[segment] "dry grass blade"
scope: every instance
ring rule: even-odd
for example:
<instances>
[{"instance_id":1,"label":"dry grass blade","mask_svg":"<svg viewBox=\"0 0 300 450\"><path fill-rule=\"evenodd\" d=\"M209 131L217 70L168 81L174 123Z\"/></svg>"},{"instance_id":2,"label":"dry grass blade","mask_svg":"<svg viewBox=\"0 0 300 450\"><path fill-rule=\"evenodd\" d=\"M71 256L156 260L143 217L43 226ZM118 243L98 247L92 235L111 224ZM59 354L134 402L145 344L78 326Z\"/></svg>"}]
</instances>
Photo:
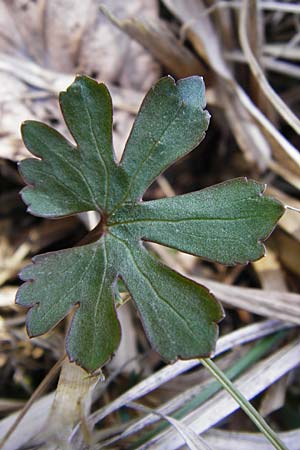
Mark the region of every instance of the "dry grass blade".
<instances>
[{"instance_id":1,"label":"dry grass blade","mask_svg":"<svg viewBox=\"0 0 300 450\"><path fill-rule=\"evenodd\" d=\"M239 88L234 79L228 64L224 58L224 52L221 46L219 36L213 23L205 13L206 9L203 1L189 0L183 3L177 0L164 0L165 4L172 13L182 22L185 35L191 42L197 52L205 61L214 72L217 77L218 96L223 107L229 123L236 140L246 156L248 160L256 162L261 169L265 169L269 162L271 155L270 145L263 135L248 109L248 105L243 104L239 98Z\"/></svg>"},{"instance_id":2,"label":"dry grass blade","mask_svg":"<svg viewBox=\"0 0 300 450\"><path fill-rule=\"evenodd\" d=\"M220 84L218 94L227 117L228 122L239 146L244 153L247 160L251 163L255 161L260 170L264 170L269 166L271 158L271 147L261 131L255 121L255 116L251 117L249 113L249 107L253 105L247 96L248 103L246 104L241 103L239 97L237 97L237 91L241 93L240 88L232 81L224 80L220 80Z\"/></svg>"},{"instance_id":3,"label":"dry grass blade","mask_svg":"<svg viewBox=\"0 0 300 450\"><path fill-rule=\"evenodd\" d=\"M181 436L184 440L185 443L190 450L212 450L212 447L207 444L204 439L199 436L191 429L180 421L169 416L165 414L160 413L154 410L143 405L136 403L132 402L128 404L129 407L143 412L150 413L157 415L161 418L167 421Z\"/></svg>"},{"instance_id":4,"label":"dry grass blade","mask_svg":"<svg viewBox=\"0 0 300 450\"><path fill-rule=\"evenodd\" d=\"M182 22L184 34L190 39L197 52L211 67L218 75L224 79L231 80L232 78L231 72L223 57L223 53L220 44L219 39L212 22L209 17L204 13L206 9L203 1L187 0L183 2L179 0L163 0L163 2L170 11Z\"/></svg>"},{"instance_id":5,"label":"dry grass blade","mask_svg":"<svg viewBox=\"0 0 300 450\"><path fill-rule=\"evenodd\" d=\"M241 5L239 29L240 42L246 58L249 64L251 70L264 93L277 111L296 132L300 135L300 121L281 98L277 94L270 85L265 75L253 53L249 42L247 33L249 17L248 12L249 4L249 0L243 0Z\"/></svg>"},{"instance_id":6,"label":"dry grass blade","mask_svg":"<svg viewBox=\"0 0 300 450\"><path fill-rule=\"evenodd\" d=\"M160 386L179 375L201 364L198 359L188 361L178 361L161 369L136 385L132 388L107 405L95 412L89 417L88 422L90 425L94 425L108 415L129 403L151 392ZM281 323L277 321L270 320L248 326L233 332L220 338L217 344L216 355L220 354L238 345L252 341L289 326L289 325ZM78 430L78 426L74 431L74 437Z\"/></svg>"},{"instance_id":7,"label":"dry grass blade","mask_svg":"<svg viewBox=\"0 0 300 450\"><path fill-rule=\"evenodd\" d=\"M240 376L235 383L236 388L248 399L253 398L281 377L299 365L300 361L300 352L299 339L281 349L265 360L257 364L244 375ZM185 417L184 422L199 434L207 430L239 408L236 402L229 396L227 392L222 391L204 404ZM148 448L159 450L174 450L180 447L184 443L181 437L176 434L170 429L140 447L140 450L144 450Z\"/></svg>"},{"instance_id":8,"label":"dry grass blade","mask_svg":"<svg viewBox=\"0 0 300 450\"><path fill-rule=\"evenodd\" d=\"M44 89L57 95L58 92L65 89L73 80L73 75L62 74L42 67L32 61L18 58L14 56L3 54L1 52L0 65L0 70L9 74L30 85L40 89Z\"/></svg>"},{"instance_id":9,"label":"dry grass blade","mask_svg":"<svg viewBox=\"0 0 300 450\"><path fill-rule=\"evenodd\" d=\"M30 408L21 422L21 424L11 435L5 444L1 448L1 450L15 450L23 447L37 435L46 424L48 415L54 398L54 394L49 394L36 401ZM8 431L13 425L19 415L19 412L11 415L4 419L0 423L0 439L2 440Z\"/></svg>"},{"instance_id":10,"label":"dry grass blade","mask_svg":"<svg viewBox=\"0 0 300 450\"><path fill-rule=\"evenodd\" d=\"M164 403L156 409L154 409L145 416L134 421L134 423L128 425L125 430L123 430L115 436L107 441L105 441L105 445L110 445L126 438L144 430L146 427L155 423L158 421L161 414L165 415L169 415L173 413L181 408L186 406L188 402L192 401L203 392L208 389L212 381L211 377L209 377L189 388L171 398L172 399ZM232 353L230 356L232 362ZM202 380L202 376L200 379Z\"/></svg>"},{"instance_id":11,"label":"dry grass blade","mask_svg":"<svg viewBox=\"0 0 300 450\"><path fill-rule=\"evenodd\" d=\"M30 251L30 245L27 243L22 243L9 258L5 258L5 260L0 262L1 273L0 274L0 286L6 282L10 277L16 274L21 267L24 259ZM2 263L4 266L1 267Z\"/></svg>"},{"instance_id":12,"label":"dry grass blade","mask_svg":"<svg viewBox=\"0 0 300 450\"><path fill-rule=\"evenodd\" d=\"M288 76L296 78L300 78L300 71L299 67L294 64L292 64L282 61L277 61L270 57L264 56L260 58L263 65L266 70L276 72ZM225 52L224 56L227 61L237 62L242 63L247 63L247 60L243 53L237 50L234 50L230 52ZM300 60L299 55L297 55L297 60Z\"/></svg>"},{"instance_id":13,"label":"dry grass blade","mask_svg":"<svg viewBox=\"0 0 300 450\"><path fill-rule=\"evenodd\" d=\"M300 294L292 293L273 291L266 291L254 288L247 288L236 286L232 286L210 280L197 277L191 277L196 281L205 284L213 292L216 297L229 306L243 309L266 317L270 317L297 324L300 324Z\"/></svg>"},{"instance_id":14,"label":"dry grass blade","mask_svg":"<svg viewBox=\"0 0 300 450\"><path fill-rule=\"evenodd\" d=\"M271 43L273 44L265 44L263 47L263 53L267 55L269 55L276 58L283 58L289 60L295 61L299 61L300 59L300 51L299 47L291 47L287 44L276 44Z\"/></svg>"},{"instance_id":15,"label":"dry grass blade","mask_svg":"<svg viewBox=\"0 0 300 450\"><path fill-rule=\"evenodd\" d=\"M262 435L257 433L240 433L217 430L213 430L203 434L203 436L209 444L213 445L214 450L221 450L234 448L238 448L238 450L273 450L272 445L268 443ZM284 441L289 450L299 450L300 432L300 428L292 431L282 433L278 433L280 439Z\"/></svg>"},{"instance_id":16,"label":"dry grass blade","mask_svg":"<svg viewBox=\"0 0 300 450\"><path fill-rule=\"evenodd\" d=\"M57 96L59 92L65 90L67 86L71 84L75 76L53 71L38 65L32 61L17 58L13 56L7 55L0 53L0 70L5 72L38 89L44 90L47 94L51 93ZM125 110L136 114L143 99L143 93L130 88L123 88L117 87L110 83L106 83L114 98L114 107Z\"/></svg>"},{"instance_id":17,"label":"dry grass blade","mask_svg":"<svg viewBox=\"0 0 300 450\"><path fill-rule=\"evenodd\" d=\"M20 400L16 400L0 398L0 411L1 415L3 412L9 412L17 410L24 406L24 402Z\"/></svg>"},{"instance_id":18,"label":"dry grass blade","mask_svg":"<svg viewBox=\"0 0 300 450\"><path fill-rule=\"evenodd\" d=\"M266 317L270 317L296 324L300 324L300 295L296 293L284 292L280 292L272 290L264 290L256 288L249 288L229 285L208 279L196 276L192 276L180 267L175 258L167 251L163 247L155 245L153 248L166 263L176 270L180 272L185 276L195 281L208 287L217 298L228 306L243 309Z\"/></svg>"},{"instance_id":19,"label":"dry grass blade","mask_svg":"<svg viewBox=\"0 0 300 450\"><path fill-rule=\"evenodd\" d=\"M264 114L253 103L244 91L239 87L235 87L234 89L238 95L240 101L257 122L258 124L262 126L264 130L270 138L275 143L273 147L274 154L278 159L280 161L284 161L284 168L292 171L292 173L296 173L298 178L300 170L300 156L298 150L284 137ZM271 160L268 166L274 170L274 166ZM286 177L284 172L282 172L282 176Z\"/></svg>"},{"instance_id":20,"label":"dry grass blade","mask_svg":"<svg viewBox=\"0 0 300 450\"><path fill-rule=\"evenodd\" d=\"M270 141L274 154L279 161L283 163L284 167L299 176L300 170L300 155L298 151L277 129L272 123L253 102L233 77L224 59L224 53L220 46L218 35L206 13L206 9L202 1L189 0L183 3L179 0L162 0L168 9L182 22L187 36L200 56L204 58L217 75L222 89L228 98L225 112L229 109L231 113L228 117L233 132L240 146L246 154L251 156L261 168L266 164L273 169L273 164L267 149ZM264 138L264 133L268 139Z\"/></svg>"},{"instance_id":21,"label":"dry grass blade","mask_svg":"<svg viewBox=\"0 0 300 450\"><path fill-rule=\"evenodd\" d=\"M146 415L146 416L136 420L133 424L129 424L127 428L116 435L107 441L103 442L103 444L108 445L121 441L131 436L143 431L147 427L155 423L160 419L153 412L158 412L161 414L165 414L169 415L186 409L187 405L193 404L195 409L195 400L203 395L206 399L206 393L212 388L213 384L211 377L206 378L202 372L197 371L194 383L191 387L183 389L185 390L175 395L169 400L158 407L150 414ZM241 349L237 348L237 350L227 355L223 356L220 363L225 371L225 368L230 369L241 356ZM246 353L247 355L247 350L245 348Z\"/></svg>"},{"instance_id":22,"label":"dry grass blade","mask_svg":"<svg viewBox=\"0 0 300 450\"><path fill-rule=\"evenodd\" d=\"M280 12L295 14L300 14L300 6L291 2L283 2L264 0L262 3L261 0L258 4L258 8L264 10ZM206 9L205 14L208 14L220 8L233 8L240 9L242 3L238 0L228 0L224 1L220 0L210 7Z\"/></svg>"}]
</instances>

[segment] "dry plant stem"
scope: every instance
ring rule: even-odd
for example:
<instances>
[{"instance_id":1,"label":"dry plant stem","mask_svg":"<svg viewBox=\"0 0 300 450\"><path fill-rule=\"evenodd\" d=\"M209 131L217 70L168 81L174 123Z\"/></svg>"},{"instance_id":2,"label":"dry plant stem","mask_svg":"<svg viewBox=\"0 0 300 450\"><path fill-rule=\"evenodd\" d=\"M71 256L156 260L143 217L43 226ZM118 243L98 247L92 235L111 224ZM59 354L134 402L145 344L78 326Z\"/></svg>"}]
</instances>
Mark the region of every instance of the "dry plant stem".
<instances>
[{"instance_id":1,"label":"dry plant stem","mask_svg":"<svg viewBox=\"0 0 300 450\"><path fill-rule=\"evenodd\" d=\"M249 0L248 0L243 0L240 12L239 29L239 37L241 45L253 75L256 79L264 93L277 111L289 125L293 128L296 133L300 134L300 121L286 104L273 89L270 85L252 51L249 41L247 32ZM251 1L257 1L255 0L250 0Z\"/></svg>"},{"instance_id":2,"label":"dry plant stem","mask_svg":"<svg viewBox=\"0 0 300 450\"><path fill-rule=\"evenodd\" d=\"M286 76L294 77L300 79L300 72L299 67L294 64L291 64L287 62L275 60L276 54L272 57L268 56L261 56L260 60L266 70L283 74ZM224 54L225 60L233 62L242 63L249 63L243 52L236 50L231 51L225 51ZM297 54L297 60L300 59Z\"/></svg>"},{"instance_id":3,"label":"dry plant stem","mask_svg":"<svg viewBox=\"0 0 300 450\"><path fill-rule=\"evenodd\" d=\"M300 213L300 209L289 205L286 205L286 208L293 211Z\"/></svg>"},{"instance_id":4,"label":"dry plant stem","mask_svg":"<svg viewBox=\"0 0 300 450\"><path fill-rule=\"evenodd\" d=\"M281 134L273 124L252 101L242 88L236 83L223 60L223 53L219 47L218 42L214 42L214 50L213 52L203 48L207 39L203 32L205 26L199 27L199 23L200 17L203 17L203 10L197 13L196 6L192 16L186 6L182 7L183 3L176 0L162 0L165 5L180 21L187 30L187 36L193 46L198 54L206 59L208 63L218 76L222 89L227 92L231 103L240 108L246 108L243 114L247 112L262 129L264 133L276 143L276 154L280 160L284 158L287 166L293 173L298 174L300 165L300 158L298 150ZM272 170L273 162L265 152L261 152L261 156L267 156L266 163ZM211 33L215 33L211 25L205 21L204 24ZM199 10L199 4L202 8L203 3L198 0L196 4ZM188 4L195 5L194 1L189 1ZM214 54L214 58L209 58L210 54ZM255 135L260 130L256 129ZM288 176L285 174L284 179ZM294 183L296 183L296 176Z\"/></svg>"},{"instance_id":5,"label":"dry plant stem","mask_svg":"<svg viewBox=\"0 0 300 450\"><path fill-rule=\"evenodd\" d=\"M243 90L240 86L233 86L233 90L235 90L238 95L241 102L245 107L248 111L255 119L267 132L278 144L283 150L283 155L288 157L295 165L298 172L300 164L300 159L298 150L284 137L270 121L251 101L248 96ZM271 160L268 164L273 171L273 161Z\"/></svg>"},{"instance_id":6,"label":"dry plant stem","mask_svg":"<svg viewBox=\"0 0 300 450\"><path fill-rule=\"evenodd\" d=\"M57 373L66 357L65 353L54 365L40 384L35 390L17 417L15 421L9 429L5 435L0 442L0 447L1 449L12 434L16 429L19 424L32 405L41 395L45 390L49 384L53 379Z\"/></svg>"},{"instance_id":7,"label":"dry plant stem","mask_svg":"<svg viewBox=\"0 0 300 450\"><path fill-rule=\"evenodd\" d=\"M243 394L236 389L233 384L226 376L210 358L204 358L199 360L220 383L235 400L258 428L266 437L276 449L281 450L288 450L287 448L270 427L267 423L256 410L249 401L245 398Z\"/></svg>"},{"instance_id":8,"label":"dry plant stem","mask_svg":"<svg viewBox=\"0 0 300 450\"><path fill-rule=\"evenodd\" d=\"M264 10L274 11L279 12L295 14L300 14L300 5L295 4L291 3L287 3L276 1L264 1L258 3L258 8ZM221 1L218 1L210 7L206 9L205 14L209 14L220 8L233 8L240 9L241 5L240 1L231 0Z\"/></svg>"},{"instance_id":9,"label":"dry plant stem","mask_svg":"<svg viewBox=\"0 0 300 450\"><path fill-rule=\"evenodd\" d=\"M272 159L269 163L269 169L273 171L276 175L278 175L288 182L291 185L297 188L298 189L300 189L300 183L299 174L298 176L296 171L296 173L278 162Z\"/></svg>"},{"instance_id":10,"label":"dry plant stem","mask_svg":"<svg viewBox=\"0 0 300 450\"><path fill-rule=\"evenodd\" d=\"M200 73L207 79L204 66L200 62L186 47L180 45L175 35L165 22L157 18L151 21L139 18L127 17L120 20L108 9L104 5L100 5L101 12L117 27L150 51L150 53L170 71L174 75L178 78Z\"/></svg>"},{"instance_id":11,"label":"dry plant stem","mask_svg":"<svg viewBox=\"0 0 300 450\"><path fill-rule=\"evenodd\" d=\"M172 365L168 365L146 379L142 381L108 405L99 409L89 416L89 424L94 425L108 415L130 402L147 394L168 381L172 380L177 376L199 365L199 360L196 359L187 361L178 361ZM217 344L216 351L216 356L230 349L235 346L243 343L247 343L274 332L282 329L289 325L273 320L269 320L259 324L253 324L233 332L220 338Z\"/></svg>"},{"instance_id":12,"label":"dry plant stem","mask_svg":"<svg viewBox=\"0 0 300 450\"><path fill-rule=\"evenodd\" d=\"M91 394L101 374L92 376L88 375L83 369L75 364L70 363L67 358L63 364L61 370L58 383L56 388L54 400L49 414L47 420L47 426L40 432L41 439L45 442L54 442L60 448L65 449L69 448L68 443L68 437L76 423L80 420L81 428L81 432L83 433L84 439L88 444L91 438L86 422L86 415L89 410L91 401Z\"/></svg>"},{"instance_id":13,"label":"dry plant stem","mask_svg":"<svg viewBox=\"0 0 300 450\"><path fill-rule=\"evenodd\" d=\"M235 386L249 399L255 397L272 384L295 368L299 363L299 339L292 344L292 346L288 345L262 361L258 362L249 370L243 375L234 380ZM215 426L238 409L238 405L232 397L228 398L227 391L223 390L216 394L204 403L195 408L184 417L183 422L200 435ZM169 429L162 432L140 447L141 450L152 448L158 450L174 450L183 446L183 440L174 431ZM153 416L150 415L138 420L135 424L131 425L116 439L108 441L110 445L117 440L123 439L144 429L155 421ZM175 405L171 399L171 407L169 402L158 408L160 413L171 414L177 407L178 395ZM223 446L222 448L231 449L233 446ZM163 374L159 376L161 386ZM264 436L260 436L262 440L265 440ZM132 401L130 397L127 404ZM197 360L199 364L202 362Z\"/></svg>"},{"instance_id":14,"label":"dry plant stem","mask_svg":"<svg viewBox=\"0 0 300 450\"><path fill-rule=\"evenodd\" d=\"M265 438L259 433L248 433L228 431L215 430L211 430L203 436L209 444L213 445L219 449L227 449L250 450L266 450L266 449L270 450L271 445L266 445ZM299 450L299 429L294 430L286 432L282 432L278 435L285 440L285 443L289 450Z\"/></svg>"}]
</instances>

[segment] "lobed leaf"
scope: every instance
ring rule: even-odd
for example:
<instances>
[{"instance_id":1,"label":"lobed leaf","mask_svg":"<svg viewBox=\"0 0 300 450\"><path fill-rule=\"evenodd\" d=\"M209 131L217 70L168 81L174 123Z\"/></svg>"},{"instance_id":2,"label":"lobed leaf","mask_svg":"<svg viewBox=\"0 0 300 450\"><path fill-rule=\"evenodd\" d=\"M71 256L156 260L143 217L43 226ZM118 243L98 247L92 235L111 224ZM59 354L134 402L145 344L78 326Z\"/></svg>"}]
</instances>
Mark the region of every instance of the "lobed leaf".
<instances>
[{"instance_id":1,"label":"lobed leaf","mask_svg":"<svg viewBox=\"0 0 300 450\"><path fill-rule=\"evenodd\" d=\"M114 265L119 264L118 271L129 291L137 307L147 335L152 345L166 361L173 361L179 358L187 359L204 355L209 355L217 340L217 328L216 324L223 316L223 311L220 305L206 288L178 274L154 259L142 245L128 242L127 234L115 231L110 233L115 255Z\"/></svg>"},{"instance_id":2,"label":"lobed leaf","mask_svg":"<svg viewBox=\"0 0 300 450\"><path fill-rule=\"evenodd\" d=\"M121 228L129 233L136 239L142 239L162 244L192 254L225 264L230 265L256 260L263 256L265 251L262 241L266 239L283 213L283 208L281 203L275 199L263 195L265 186L252 180L244 178L239 178L204 189L200 191L170 198L125 205L110 217L109 224L111 230Z\"/></svg>"},{"instance_id":3,"label":"lobed leaf","mask_svg":"<svg viewBox=\"0 0 300 450\"><path fill-rule=\"evenodd\" d=\"M120 337L120 330L115 311L112 285L116 274L109 265L105 239L101 239L95 243L84 246L50 253L38 256L33 259L33 264L22 270L20 276L26 283L22 285L17 294L17 304L31 307L27 316L27 329L30 337L43 334L53 327L67 315L73 307L77 306L67 338L67 351L71 360L75 361L88 370L93 371L106 362L118 346Z\"/></svg>"},{"instance_id":4,"label":"lobed leaf","mask_svg":"<svg viewBox=\"0 0 300 450\"><path fill-rule=\"evenodd\" d=\"M154 179L173 162L195 148L202 140L208 127L210 115L202 109L205 107L204 85L202 77L194 76L180 80L176 83L171 77L162 78L149 92L145 98L134 125L127 143L125 149L121 165L130 180L126 189L121 198L121 203L138 200Z\"/></svg>"},{"instance_id":5,"label":"lobed leaf","mask_svg":"<svg viewBox=\"0 0 300 450\"><path fill-rule=\"evenodd\" d=\"M22 197L25 203L29 206L28 211L37 216L50 217L59 217L91 210L103 212L110 198L119 197L126 184L124 171L115 164L112 143L112 108L110 95L106 87L87 77L83 76L76 78L73 84L64 92L60 94L60 102L64 117L77 145L77 148L51 127L35 121L25 121L21 129L24 142L29 151L40 159L28 159L20 162L20 171L26 182L30 185L22 190ZM118 179L123 185L119 186Z\"/></svg>"},{"instance_id":6,"label":"lobed leaf","mask_svg":"<svg viewBox=\"0 0 300 450\"><path fill-rule=\"evenodd\" d=\"M222 307L206 288L182 276L165 266L146 250L142 241L153 241L226 264L242 263L259 258L265 252L262 242L272 230L284 209L278 201L262 195L264 187L258 183L244 179L238 179L196 192L176 197L146 202L139 201L147 187L167 166L193 149L203 138L209 122L209 114L205 111L204 84L201 77L192 77L175 82L170 76L160 80L146 96L127 143L121 163L115 163L112 145L112 109L110 96L105 86L81 75L59 98L66 122L75 141L76 147L53 129L39 122L25 122L21 130L26 147L38 158L21 161L20 170L28 185L21 194L30 212L39 216L60 217L94 209L101 214L101 222L87 238L88 244L35 257L31 265L23 269L21 277L25 282L18 291L17 303L30 308L27 317L27 327L30 337L45 333L72 311L73 316L66 342L69 357L91 372L105 363L116 349L120 338L120 329L115 309L115 285L120 277L127 287L134 301L149 339L155 349L168 361L207 356L213 351L218 333L217 324L223 317Z\"/></svg>"},{"instance_id":7,"label":"lobed leaf","mask_svg":"<svg viewBox=\"0 0 300 450\"><path fill-rule=\"evenodd\" d=\"M35 215L47 217L58 217L90 210L99 210L100 206L95 200L92 190L84 172L82 159L80 153L60 134L45 124L33 121L26 121L22 126L22 133L24 142L30 152L41 159L27 159L22 161L19 166L21 174L29 185L22 190L21 193L23 200L29 206L28 211Z\"/></svg>"}]
</instances>

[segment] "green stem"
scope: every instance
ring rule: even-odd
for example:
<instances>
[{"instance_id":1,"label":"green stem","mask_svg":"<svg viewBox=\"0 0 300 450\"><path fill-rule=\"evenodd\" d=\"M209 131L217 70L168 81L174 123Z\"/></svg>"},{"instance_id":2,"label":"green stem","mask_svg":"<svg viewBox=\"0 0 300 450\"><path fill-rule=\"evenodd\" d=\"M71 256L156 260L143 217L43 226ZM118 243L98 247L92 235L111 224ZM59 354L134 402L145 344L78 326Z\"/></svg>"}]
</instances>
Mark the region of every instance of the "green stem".
<instances>
[{"instance_id":1,"label":"green stem","mask_svg":"<svg viewBox=\"0 0 300 450\"><path fill-rule=\"evenodd\" d=\"M232 397L240 406L258 428L277 450L288 450L284 443L280 440L276 434L262 417L256 410L249 401L245 398L243 394L237 390L233 384L226 376L211 359L203 358L199 360L211 373L219 382L223 387Z\"/></svg>"},{"instance_id":2,"label":"green stem","mask_svg":"<svg viewBox=\"0 0 300 450\"><path fill-rule=\"evenodd\" d=\"M279 344L286 335L286 331L281 331L269 336L265 337L261 339L253 346L225 372L226 376L231 380L233 380L242 374L250 367L271 351L274 347ZM217 380L215 380L205 387L194 397L187 401L187 403L183 405L178 409L172 413L172 417L180 420L200 406L206 401L221 390L222 386ZM137 439L131 447L128 447L132 450L137 448L157 435L169 426L164 422L160 422L159 424L155 424L153 429L149 432L145 432L141 438Z\"/></svg>"}]
</instances>

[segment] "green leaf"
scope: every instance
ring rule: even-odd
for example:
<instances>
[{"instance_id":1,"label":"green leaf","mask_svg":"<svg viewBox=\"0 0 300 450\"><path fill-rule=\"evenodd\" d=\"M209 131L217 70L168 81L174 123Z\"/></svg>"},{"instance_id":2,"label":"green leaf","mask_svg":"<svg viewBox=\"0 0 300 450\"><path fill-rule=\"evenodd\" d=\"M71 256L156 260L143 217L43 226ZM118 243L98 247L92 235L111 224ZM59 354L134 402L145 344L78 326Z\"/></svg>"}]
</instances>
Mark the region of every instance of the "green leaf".
<instances>
[{"instance_id":1,"label":"green leaf","mask_svg":"<svg viewBox=\"0 0 300 450\"><path fill-rule=\"evenodd\" d=\"M18 291L17 303L30 308L27 317L27 327L30 337L45 333L72 311L73 316L66 342L69 357L91 372L105 363L116 349L120 338L120 329L115 309L117 279L122 279L134 301L151 344L165 360L208 356L214 349L218 333L217 324L223 316L222 307L207 289L164 266L145 247L143 241L153 241L226 264L242 263L262 257L264 250L262 241L269 235L285 208L276 200L263 195L263 186L253 181L237 179L197 192L175 197L146 202L139 201L150 183L170 164L193 149L203 138L208 125L209 115L205 110L204 85L201 77L192 77L175 82L169 77L161 79L146 96L126 146L121 164L115 162L112 146L112 109L110 96L105 86L81 75L59 98L66 122L76 143L76 147L53 129L39 122L25 122L22 128L23 139L27 147L37 158L21 161L20 170L28 185L21 194L30 212L38 216L59 217L91 210L99 211L101 222L87 238L88 244L35 257L31 265L23 269L20 276L25 282Z\"/></svg>"},{"instance_id":2,"label":"green leaf","mask_svg":"<svg viewBox=\"0 0 300 450\"><path fill-rule=\"evenodd\" d=\"M152 201L135 203L131 205L125 205L112 215L109 220L110 230L115 228L126 230L135 238L159 243L192 254L225 264L230 265L256 260L263 256L265 251L262 241L266 239L282 214L282 205L276 200L262 195L265 187L261 184L245 178L241 178L228 181L199 191L184 195Z\"/></svg>"},{"instance_id":3,"label":"green leaf","mask_svg":"<svg viewBox=\"0 0 300 450\"><path fill-rule=\"evenodd\" d=\"M195 76L180 80L175 84L174 80L170 77L163 78L152 88L145 98L126 145L122 162L122 166L128 176L129 180L127 189L122 193L121 202L133 201L141 198L146 189L157 176L172 163L196 147L203 139L209 123L210 116L207 111L202 111L205 106L204 85L202 78Z\"/></svg>"},{"instance_id":4,"label":"green leaf","mask_svg":"<svg viewBox=\"0 0 300 450\"><path fill-rule=\"evenodd\" d=\"M217 327L215 322L222 317L222 310L207 289L173 271L159 262L142 246L137 242L128 241L127 233L117 232L111 232L112 244L111 254L115 254L115 264L119 265L118 270L134 301L140 314L146 333L152 345L166 361L174 361L179 357L185 359L191 358L191 355L210 354L217 337Z\"/></svg>"},{"instance_id":5,"label":"green leaf","mask_svg":"<svg viewBox=\"0 0 300 450\"><path fill-rule=\"evenodd\" d=\"M33 306L28 313L27 320L27 329L30 337L43 334L53 327L71 311L72 307L77 306L67 338L67 349L70 359L76 361L91 372L105 363L118 345L120 337L120 330L115 311L113 299L112 285L116 274L109 265L105 240L102 239L95 243L80 247L59 251L38 256L33 259L33 264L23 269L20 275L26 283L22 285L17 294L17 303L24 306Z\"/></svg>"},{"instance_id":6,"label":"green leaf","mask_svg":"<svg viewBox=\"0 0 300 450\"><path fill-rule=\"evenodd\" d=\"M25 203L29 206L28 211L37 216L50 217L59 217L90 210L103 211L106 207L109 198L114 198L114 193L117 189L116 197L120 195L116 182L120 177L123 184L120 189L124 189L123 170L116 167L112 147L112 107L110 95L106 87L87 77L77 77L73 84L64 92L60 94L60 103L67 124L77 144L77 149L61 135L53 129L42 123L33 121L25 121L21 129L24 142L29 151L40 159L28 159L20 163L20 171L29 186L22 190L22 197Z\"/></svg>"},{"instance_id":7,"label":"green leaf","mask_svg":"<svg viewBox=\"0 0 300 450\"><path fill-rule=\"evenodd\" d=\"M84 211L95 210L99 210L100 208L91 188L90 184L84 172L85 165L83 164L80 153L62 136L50 127L41 123L32 121L26 121L22 126L22 133L24 142L29 151L41 159L29 159L25 160L20 163L20 171L29 186L24 188L21 193L24 201L29 206L28 211L35 215L47 217L58 217Z\"/></svg>"}]
</instances>

